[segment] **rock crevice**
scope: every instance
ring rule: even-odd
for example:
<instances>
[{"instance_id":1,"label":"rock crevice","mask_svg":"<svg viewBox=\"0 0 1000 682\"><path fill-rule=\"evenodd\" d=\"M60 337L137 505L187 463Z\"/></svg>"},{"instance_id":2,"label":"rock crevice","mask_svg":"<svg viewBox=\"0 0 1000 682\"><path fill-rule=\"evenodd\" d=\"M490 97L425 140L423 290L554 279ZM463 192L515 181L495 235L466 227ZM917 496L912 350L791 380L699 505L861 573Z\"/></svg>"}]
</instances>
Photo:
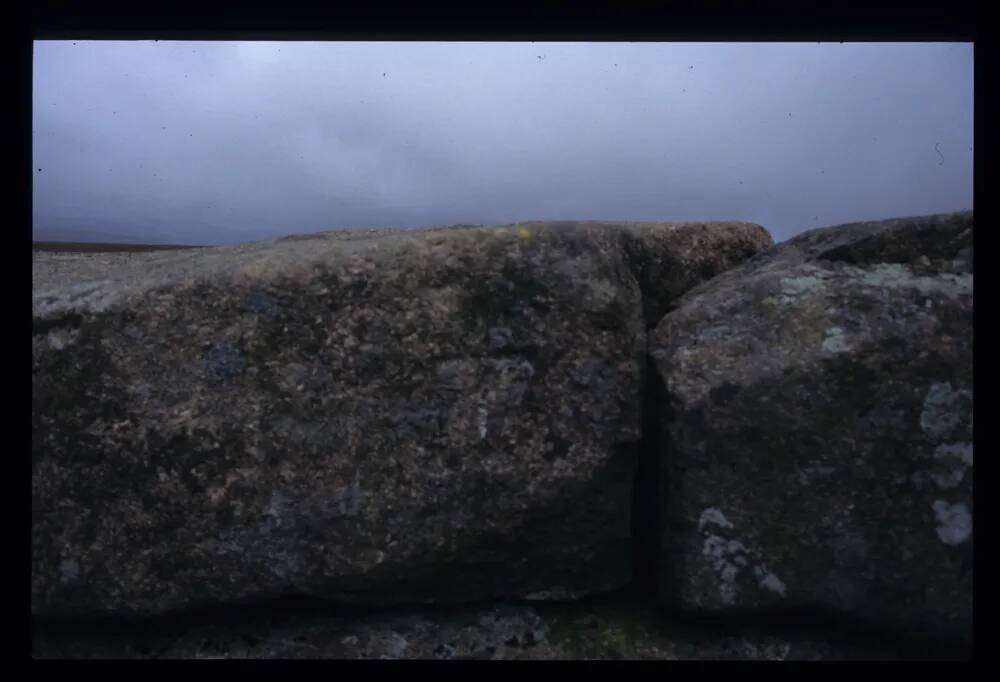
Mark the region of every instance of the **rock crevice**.
<instances>
[{"instance_id":1,"label":"rock crevice","mask_svg":"<svg viewBox=\"0 0 1000 682\"><path fill-rule=\"evenodd\" d=\"M646 350L645 296L662 302L771 241L763 227L739 223L523 223L509 227L405 232L368 240L282 240L164 256L109 274L105 280L35 294L35 326L80 321L72 339L33 334L32 611L37 617L152 616L204 603L255 600L287 593L371 605L427 601L456 602L537 594L581 595L617 590L632 581L631 516L637 445L642 436L641 386ZM651 276L666 262L677 281L662 293Z\"/></svg>"},{"instance_id":2,"label":"rock crevice","mask_svg":"<svg viewBox=\"0 0 1000 682\"><path fill-rule=\"evenodd\" d=\"M815 229L774 247L765 229L748 223L534 222L491 228L457 227L374 235L330 233L155 257L94 282L47 289L34 296L32 455L32 614L41 621L147 618L279 598L317 599L363 609L507 600L577 604L593 595L632 595L682 617L836 619L922 641L971 642L972 481L972 214L962 213Z\"/></svg>"}]
</instances>

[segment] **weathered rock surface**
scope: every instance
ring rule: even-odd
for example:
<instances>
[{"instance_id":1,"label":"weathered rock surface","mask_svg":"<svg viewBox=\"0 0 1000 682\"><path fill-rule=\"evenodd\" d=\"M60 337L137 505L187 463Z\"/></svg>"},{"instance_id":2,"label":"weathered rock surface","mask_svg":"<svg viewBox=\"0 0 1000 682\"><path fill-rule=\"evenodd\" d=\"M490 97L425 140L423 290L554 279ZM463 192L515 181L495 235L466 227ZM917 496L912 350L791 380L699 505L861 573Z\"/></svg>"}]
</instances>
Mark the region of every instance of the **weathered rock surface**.
<instances>
[{"instance_id":1,"label":"weathered rock surface","mask_svg":"<svg viewBox=\"0 0 1000 682\"><path fill-rule=\"evenodd\" d=\"M296 594L364 604L463 601L506 596L563 597L618 588L630 580L630 505L646 345L642 289L657 284L651 273L698 264L698 270L676 275L672 296L771 244L763 227L739 223L687 224L529 223L511 227L400 232L347 240L328 234L157 256L108 274L105 280L59 286L34 294L32 432L32 613L39 618L82 618L100 615L145 616L207 604L260 600ZM669 306L668 297L656 292L657 306Z\"/></svg>"},{"instance_id":2,"label":"weathered rock surface","mask_svg":"<svg viewBox=\"0 0 1000 682\"><path fill-rule=\"evenodd\" d=\"M961 213L825 228L800 235L688 292L651 335L650 349L669 398L658 410L667 430L661 458L662 544L659 586L664 603L687 610L743 613L816 608L849 614L920 637L971 638L973 533L972 345L973 335L972 213Z\"/></svg>"}]
</instances>

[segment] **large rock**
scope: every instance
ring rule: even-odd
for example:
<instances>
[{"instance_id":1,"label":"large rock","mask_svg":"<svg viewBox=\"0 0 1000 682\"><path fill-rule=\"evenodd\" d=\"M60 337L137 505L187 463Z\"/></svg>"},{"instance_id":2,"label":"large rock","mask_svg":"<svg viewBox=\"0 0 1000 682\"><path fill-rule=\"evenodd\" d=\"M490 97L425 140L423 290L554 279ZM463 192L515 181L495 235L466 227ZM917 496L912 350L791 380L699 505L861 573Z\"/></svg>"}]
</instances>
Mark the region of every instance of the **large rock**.
<instances>
[{"instance_id":1,"label":"large rock","mask_svg":"<svg viewBox=\"0 0 1000 682\"><path fill-rule=\"evenodd\" d=\"M815 610L831 611L914 636L968 640L971 636L973 535L972 350L973 332L972 213L960 213L826 228L805 233L688 292L651 335L650 349L668 398L657 409L666 434L661 451L662 549L659 579L662 601L677 609L716 613Z\"/></svg>"},{"instance_id":2,"label":"large rock","mask_svg":"<svg viewBox=\"0 0 1000 682\"><path fill-rule=\"evenodd\" d=\"M37 617L144 616L187 607L298 594L364 604L462 601L504 596L563 597L613 589L631 580L630 510L646 343L641 289L658 263L698 264L697 272L674 274L689 286L744 259L772 243L763 227L742 223L682 224L531 223L500 228L450 229L367 235L322 234L162 256L109 274L107 279L39 292L34 295L32 433L32 612ZM715 253L698 251L697 243L723 245Z\"/></svg>"}]
</instances>

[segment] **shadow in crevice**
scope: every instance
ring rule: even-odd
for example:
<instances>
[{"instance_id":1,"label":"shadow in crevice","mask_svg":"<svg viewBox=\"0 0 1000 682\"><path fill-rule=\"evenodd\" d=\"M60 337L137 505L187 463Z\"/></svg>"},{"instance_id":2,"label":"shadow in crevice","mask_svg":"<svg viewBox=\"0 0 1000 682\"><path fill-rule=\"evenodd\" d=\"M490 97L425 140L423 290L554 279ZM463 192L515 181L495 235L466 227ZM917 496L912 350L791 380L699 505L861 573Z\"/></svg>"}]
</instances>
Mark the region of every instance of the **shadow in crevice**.
<instances>
[{"instance_id":1,"label":"shadow in crevice","mask_svg":"<svg viewBox=\"0 0 1000 682\"><path fill-rule=\"evenodd\" d=\"M659 552L662 536L662 510L660 486L662 450L666 437L665 430L668 422L663 418L668 414L669 406L666 388L652 358L647 355L642 394L642 440L638 448L632 499L633 579L630 592L655 599L659 568Z\"/></svg>"}]
</instances>

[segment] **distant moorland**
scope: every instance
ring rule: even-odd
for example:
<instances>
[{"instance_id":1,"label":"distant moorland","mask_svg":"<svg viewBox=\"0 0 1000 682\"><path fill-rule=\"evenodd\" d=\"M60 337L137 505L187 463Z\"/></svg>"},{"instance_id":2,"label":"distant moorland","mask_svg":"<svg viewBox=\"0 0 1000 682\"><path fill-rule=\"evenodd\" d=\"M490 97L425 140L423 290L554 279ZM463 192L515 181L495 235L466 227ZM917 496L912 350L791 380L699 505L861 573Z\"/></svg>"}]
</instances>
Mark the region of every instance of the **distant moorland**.
<instances>
[{"instance_id":1,"label":"distant moorland","mask_svg":"<svg viewBox=\"0 0 1000 682\"><path fill-rule=\"evenodd\" d=\"M176 245L133 244L82 242L34 241L32 249L38 251L61 252L95 253L118 252L142 252L199 248L206 248L202 246Z\"/></svg>"}]
</instances>

